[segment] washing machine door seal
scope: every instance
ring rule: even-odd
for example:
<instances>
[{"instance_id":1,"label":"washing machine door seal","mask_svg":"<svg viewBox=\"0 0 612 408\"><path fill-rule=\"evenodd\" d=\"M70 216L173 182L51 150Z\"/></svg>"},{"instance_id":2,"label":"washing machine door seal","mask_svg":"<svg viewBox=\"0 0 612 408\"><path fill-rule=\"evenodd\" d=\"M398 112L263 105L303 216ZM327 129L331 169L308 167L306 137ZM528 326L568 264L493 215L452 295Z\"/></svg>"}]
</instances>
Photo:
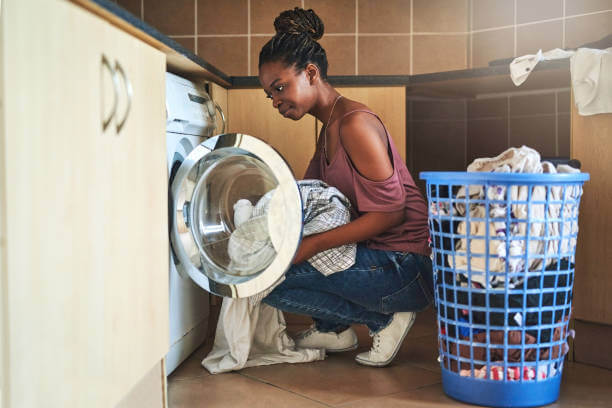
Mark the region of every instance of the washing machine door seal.
<instances>
[{"instance_id":1,"label":"washing machine door seal","mask_svg":"<svg viewBox=\"0 0 612 408\"><path fill-rule=\"evenodd\" d=\"M255 295L267 289L277 282L289 267L299 245L302 228L302 205L300 193L295 179L287 163L271 146L256 138L245 134L232 133L215 136L195 147L182 163L171 182L170 191L170 240L177 269L182 275L186 275L202 288L216 295L239 298ZM249 219L249 223L239 226L235 224L234 205L239 199L247 199L257 209L266 208L262 215Z\"/></svg>"}]
</instances>

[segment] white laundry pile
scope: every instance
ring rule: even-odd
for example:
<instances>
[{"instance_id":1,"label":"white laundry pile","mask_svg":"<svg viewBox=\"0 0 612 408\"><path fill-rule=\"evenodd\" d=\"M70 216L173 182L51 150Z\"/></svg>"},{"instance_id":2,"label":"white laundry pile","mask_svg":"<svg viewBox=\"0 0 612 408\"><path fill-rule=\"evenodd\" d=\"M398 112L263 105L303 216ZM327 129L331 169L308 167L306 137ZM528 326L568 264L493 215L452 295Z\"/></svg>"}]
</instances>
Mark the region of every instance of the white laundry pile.
<instances>
[{"instance_id":1,"label":"white laundry pile","mask_svg":"<svg viewBox=\"0 0 612 408\"><path fill-rule=\"evenodd\" d=\"M467 236L457 241L454 253L447 256L450 267L460 270L471 270L471 281L486 287L503 287L506 283L511 288L522 282L523 272L540 270L560 257L572 256L576 244L578 208L576 204L582 193L582 188L578 186L569 187L536 185L532 186L522 185L492 185L486 188L480 185L469 185L467 193L470 204L466 210L464 203L455 203L454 208L442 208L432 205L431 213L455 214L470 219L459 222L455 234ZM566 165L559 165L556 169L550 162L540 162L540 153L523 145L521 148L511 148L496 157L478 159L468 166L468 172L537 173L572 173L580 171ZM455 197L462 200L466 197L465 187L461 187ZM489 221L487 226L487 207L484 202L485 196L488 201ZM510 209L505 203L510 202Z\"/></svg>"},{"instance_id":2,"label":"white laundry pile","mask_svg":"<svg viewBox=\"0 0 612 408\"><path fill-rule=\"evenodd\" d=\"M540 49L534 56L530 54L515 58L510 65L510 75L516 87L522 84L540 61L570 58L570 64L571 80L575 104L581 115L589 115L612 112L612 48L602 49L580 48L576 51L566 51L558 48L543 53Z\"/></svg>"},{"instance_id":3,"label":"white laundry pile","mask_svg":"<svg viewBox=\"0 0 612 408\"><path fill-rule=\"evenodd\" d=\"M284 280L283 276L272 287L259 294L246 298L224 298L220 312L213 348L201 363L212 374L230 371L252 366L282 363L297 363L325 359L324 349L298 349L286 332L286 325L282 311L261 303L262 299ZM228 243L228 254L231 260L230 266L237 273L250 273L259 266L266 266L266 261L257 260L257 256L267 257L276 252L268 234L266 216L273 190L264 195L254 206L247 200L239 200L234 206L234 223L236 227ZM297 182L301 194L303 211L303 235L307 236L333 229L350 221L350 203L346 197L336 189L318 180L305 180ZM347 269L354 264L356 255L356 244L349 244L319 253L308 260L311 265L325 275Z\"/></svg>"}]
</instances>

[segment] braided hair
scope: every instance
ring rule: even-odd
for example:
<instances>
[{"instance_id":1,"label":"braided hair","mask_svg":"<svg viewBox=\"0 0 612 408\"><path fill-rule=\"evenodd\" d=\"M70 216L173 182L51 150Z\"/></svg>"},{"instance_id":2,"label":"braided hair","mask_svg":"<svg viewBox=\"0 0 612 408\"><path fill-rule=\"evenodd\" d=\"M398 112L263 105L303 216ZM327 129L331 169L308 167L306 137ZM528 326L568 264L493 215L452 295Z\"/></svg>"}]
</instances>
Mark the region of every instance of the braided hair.
<instances>
[{"instance_id":1,"label":"braided hair","mask_svg":"<svg viewBox=\"0 0 612 408\"><path fill-rule=\"evenodd\" d=\"M296 70L301 71L310 63L317 65L322 79L326 81L328 64L325 51L317 41L324 35L324 24L312 9L306 10L296 7L294 9L281 12L274 22L276 32L275 36L264 45L259 54L259 67L268 62L281 61L288 66L295 66Z\"/></svg>"}]
</instances>

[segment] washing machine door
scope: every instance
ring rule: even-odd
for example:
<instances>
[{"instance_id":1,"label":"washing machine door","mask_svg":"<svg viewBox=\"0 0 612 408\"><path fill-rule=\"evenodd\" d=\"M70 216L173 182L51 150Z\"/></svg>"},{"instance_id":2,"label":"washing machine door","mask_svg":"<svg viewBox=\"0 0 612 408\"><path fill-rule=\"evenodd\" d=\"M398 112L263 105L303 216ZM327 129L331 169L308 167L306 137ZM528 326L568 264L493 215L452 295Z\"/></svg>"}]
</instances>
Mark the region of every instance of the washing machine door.
<instances>
[{"instance_id":1,"label":"washing machine door","mask_svg":"<svg viewBox=\"0 0 612 408\"><path fill-rule=\"evenodd\" d=\"M247 297L259 293L273 285L289 267L300 242L302 227L302 207L299 189L288 165L276 151L264 142L252 136L234 133L215 136L198 145L185 159L174 176L170 188L170 239L178 272L189 277L198 285L209 292L226 297Z\"/></svg>"}]
</instances>

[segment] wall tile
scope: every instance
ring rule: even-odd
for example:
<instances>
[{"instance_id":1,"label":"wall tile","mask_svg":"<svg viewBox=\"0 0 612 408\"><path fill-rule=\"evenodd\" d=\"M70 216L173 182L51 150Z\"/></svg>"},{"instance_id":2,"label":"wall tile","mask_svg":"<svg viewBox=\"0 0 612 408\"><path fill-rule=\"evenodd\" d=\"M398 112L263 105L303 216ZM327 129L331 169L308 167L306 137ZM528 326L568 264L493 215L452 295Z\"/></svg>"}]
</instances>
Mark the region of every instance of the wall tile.
<instances>
[{"instance_id":1,"label":"wall tile","mask_svg":"<svg viewBox=\"0 0 612 408\"><path fill-rule=\"evenodd\" d=\"M557 112L562 113L570 113L571 111L570 106L571 108L571 98L570 91L560 91L562 92L557 92Z\"/></svg>"},{"instance_id":2,"label":"wall tile","mask_svg":"<svg viewBox=\"0 0 612 408\"><path fill-rule=\"evenodd\" d=\"M428 100L412 99L411 120L417 121L428 120L448 120L461 121L465 120L465 100Z\"/></svg>"},{"instance_id":3,"label":"wall tile","mask_svg":"<svg viewBox=\"0 0 612 408\"><path fill-rule=\"evenodd\" d=\"M178 43L185 48L193 53L195 53L195 37L190 37L184 38L186 37L180 38L172 37L172 40L176 41ZM204 42L204 39L200 41Z\"/></svg>"},{"instance_id":4,"label":"wall tile","mask_svg":"<svg viewBox=\"0 0 612 408\"><path fill-rule=\"evenodd\" d=\"M215 66L228 75L232 76L242 76L247 75L247 69L248 65L247 56L247 37L200 37L198 40L198 55Z\"/></svg>"},{"instance_id":5,"label":"wall tile","mask_svg":"<svg viewBox=\"0 0 612 408\"><path fill-rule=\"evenodd\" d=\"M478 158L495 157L508 148L507 137L507 118L495 118L493 119L486 119L468 120L467 125L467 163L468 165Z\"/></svg>"},{"instance_id":6,"label":"wall tile","mask_svg":"<svg viewBox=\"0 0 612 408\"><path fill-rule=\"evenodd\" d=\"M556 115L548 115L546 116L536 116L530 117L510 118L510 146L517 147L525 145L538 151L541 156L556 156L555 148L556 120Z\"/></svg>"},{"instance_id":7,"label":"wall tile","mask_svg":"<svg viewBox=\"0 0 612 408\"><path fill-rule=\"evenodd\" d=\"M481 29L506 26L514 24L514 1L506 0L473 0L473 30L477 30Z\"/></svg>"},{"instance_id":8,"label":"wall tile","mask_svg":"<svg viewBox=\"0 0 612 408\"><path fill-rule=\"evenodd\" d=\"M540 49L547 51L556 48L563 48L563 20L533 24L517 27L517 55L534 54Z\"/></svg>"},{"instance_id":9,"label":"wall tile","mask_svg":"<svg viewBox=\"0 0 612 408\"><path fill-rule=\"evenodd\" d=\"M460 122L442 121L444 122L430 121L425 122L413 122L413 135L414 161L415 175L422 171L458 171L465 170L465 164L464 159L466 124L465 121Z\"/></svg>"},{"instance_id":10,"label":"wall tile","mask_svg":"<svg viewBox=\"0 0 612 408\"><path fill-rule=\"evenodd\" d=\"M437 72L463 69L467 68L467 35L418 35L413 37L413 74Z\"/></svg>"},{"instance_id":11,"label":"wall tile","mask_svg":"<svg viewBox=\"0 0 612 408\"><path fill-rule=\"evenodd\" d=\"M467 115L468 119L479 118L490 118L495 117L500 118L506 117L508 113L508 106L507 97L501 97L497 98L475 99L467 101Z\"/></svg>"},{"instance_id":12,"label":"wall tile","mask_svg":"<svg viewBox=\"0 0 612 408\"><path fill-rule=\"evenodd\" d=\"M414 0L413 5L413 23L414 25L413 32L466 32L468 29L468 0L455 0L451 2L444 0Z\"/></svg>"},{"instance_id":13,"label":"wall tile","mask_svg":"<svg viewBox=\"0 0 612 408\"><path fill-rule=\"evenodd\" d=\"M571 129L570 114L559 114L557 117L557 127L558 149L558 156L565 157L570 157L570 139Z\"/></svg>"},{"instance_id":14,"label":"wall tile","mask_svg":"<svg viewBox=\"0 0 612 408\"><path fill-rule=\"evenodd\" d=\"M250 38L251 43L250 62L250 75L258 76L258 72L259 54L262 48L273 36L259 36Z\"/></svg>"},{"instance_id":15,"label":"wall tile","mask_svg":"<svg viewBox=\"0 0 612 408\"><path fill-rule=\"evenodd\" d=\"M516 96L512 96L510 99L510 116L545 114L555 114L555 92L540 94L532 94Z\"/></svg>"},{"instance_id":16,"label":"wall tile","mask_svg":"<svg viewBox=\"0 0 612 408\"><path fill-rule=\"evenodd\" d=\"M608 11L608 12L566 19L566 41L565 46L569 48L576 48L586 43L598 40L610 34L612 25L612 11Z\"/></svg>"},{"instance_id":17,"label":"wall tile","mask_svg":"<svg viewBox=\"0 0 612 408\"><path fill-rule=\"evenodd\" d=\"M358 29L359 33L410 33L410 0L387 0L383 1L377 0L360 0L358 3Z\"/></svg>"},{"instance_id":18,"label":"wall tile","mask_svg":"<svg viewBox=\"0 0 612 408\"><path fill-rule=\"evenodd\" d=\"M359 36L358 43L358 75L365 75L372 74L381 75L407 75L410 71L410 36L390 36Z\"/></svg>"},{"instance_id":19,"label":"wall tile","mask_svg":"<svg viewBox=\"0 0 612 408\"><path fill-rule=\"evenodd\" d=\"M223 1L213 0L197 0L197 12L198 16L197 23L199 35L206 34L248 34L248 0L227 0Z\"/></svg>"},{"instance_id":20,"label":"wall tile","mask_svg":"<svg viewBox=\"0 0 612 408\"><path fill-rule=\"evenodd\" d=\"M141 17L141 0L117 0L117 4L125 9L131 13L135 16L139 18Z\"/></svg>"},{"instance_id":21,"label":"wall tile","mask_svg":"<svg viewBox=\"0 0 612 408\"><path fill-rule=\"evenodd\" d=\"M517 23L519 24L529 22L563 17L563 0L539 0L535 1L531 0L517 0Z\"/></svg>"},{"instance_id":22,"label":"wall tile","mask_svg":"<svg viewBox=\"0 0 612 408\"><path fill-rule=\"evenodd\" d=\"M514 28L505 29L482 32L473 34L472 67L479 67L488 66L489 62L495 60L500 59L511 58L514 53Z\"/></svg>"},{"instance_id":23,"label":"wall tile","mask_svg":"<svg viewBox=\"0 0 612 408\"><path fill-rule=\"evenodd\" d=\"M163 0L144 0L144 21L150 24L166 35L184 35L195 34L195 4L193 0L175 0L171 2Z\"/></svg>"},{"instance_id":24,"label":"wall tile","mask_svg":"<svg viewBox=\"0 0 612 408\"><path fill-rule=\"evenodd\" d=\"M609 0L566 0L566 16L593 12L607 10L612 10L612 2Z\"/></svg>"},{"instance_id":25,"label":"wall tile","mask_svg":"<svg viewBox=\"0 0 612 408\"><path fill-rule=\"evenodd\" d=\"M297 7L301 7L301 1L297 0L251 0L251 33L259 34L263 34L267 33L274 34L275 30L273 24L276 17L283 11Z\"/></svg>"},{"instance_id":26,"label":"wall tile","mask_svg":"<svg viewBox=\"0 0 612 408\"><path fill-rule=\"evenodd\" d=\"M355 35L339 36L324 36L320 41L321 46L325 49L328 61L328 75L355 75Z\"/></svg>"},{"instance_id":27,"label":"wall tile","mask_svg":"<svg viewBox=\"0 0 612 408\"><path fill-rule=\"evenodd\" d=\"M354 0L336 0L332 1L326 0L304 0L304 9L313 9L322 20L325 27L325 33L355 33L355 23L356 9Z\"/></svg>"}]
</instances>

